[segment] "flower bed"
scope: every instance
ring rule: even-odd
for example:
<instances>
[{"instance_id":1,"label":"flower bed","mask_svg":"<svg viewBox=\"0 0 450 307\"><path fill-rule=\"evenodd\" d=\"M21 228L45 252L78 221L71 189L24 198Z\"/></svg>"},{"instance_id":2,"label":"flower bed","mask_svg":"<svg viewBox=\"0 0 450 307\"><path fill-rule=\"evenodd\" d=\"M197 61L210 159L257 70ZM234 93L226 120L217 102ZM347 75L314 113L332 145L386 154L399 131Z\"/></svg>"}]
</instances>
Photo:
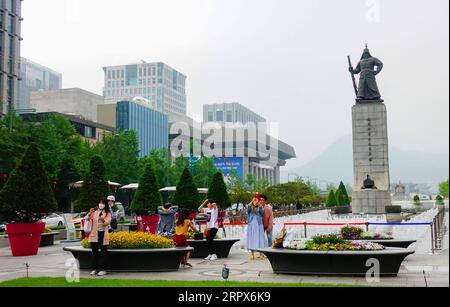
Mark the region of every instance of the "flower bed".
<instances>
[{"instance_id":1,"label":"flower bed","mask_svg":"<svg viewBox=\"0 0 450 307\"><path fill-rule=\"evenodd\" d=\"M391 235L387 235L379 233L369 232L365 232L362 228L348 225L350 226L345 226L341 228L340 235L343 239L350 240L393 240L393 237Z\"/></svg>"},{"instance_id":2,"label":"flower bed","mask_svg":"<svg viewBox=\"0 0 450 307\"><path fill-rule=\"evenodd\" d=\"M142 232L116 232L110 234L110 242L109 249L152 249L171 248L175 246L172 240L164 237ZM86 238L81 243L84 248L91 248L88 239Z\"/></svg>"},{"instance_id":3,"label":"flower bed","mask_svg":"<svg viewBox=\"0 0 450 307\"><path fill-rule=\"evenodd\" d=\"M324 251L370 251L383 250L386 248L379 244L371 242L357 241L347 241L343 239L337 235L320 235L315 237L311 240L297 240L289 242L286 244L285 248L295 250L301 250Z\"/></svg>"}]
</instances>

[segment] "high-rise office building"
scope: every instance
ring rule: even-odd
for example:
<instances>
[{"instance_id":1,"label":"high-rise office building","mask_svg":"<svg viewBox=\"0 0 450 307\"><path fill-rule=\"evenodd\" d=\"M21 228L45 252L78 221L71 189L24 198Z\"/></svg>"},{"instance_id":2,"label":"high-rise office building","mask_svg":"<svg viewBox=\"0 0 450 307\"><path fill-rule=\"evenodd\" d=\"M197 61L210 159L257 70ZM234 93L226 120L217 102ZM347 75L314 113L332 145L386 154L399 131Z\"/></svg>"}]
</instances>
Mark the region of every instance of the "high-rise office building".
<instances>
[{"instance_id":1,"label":"high-rise office building","mask_svg":"<svg viewBox=\"0 0 450 307\"><path fill-rule=\"evenodd\" d=\"M103 92L106 104L114 104L122 100L132 100L137 97L141 97L147 100L151 108L168 115L186 115L186 93L185 82L187 77L174 69L163 63L151 63L141 62L143 63L120 66L114 66L104 67L105 79L104 90Z\"/></svg>"},{"instance_id":2,"label":"high-rise office building","mask_svg":"<svg viewBox=\"0 0 450 307\"><path fill-rule=\"evenodd\" d=\"M20 75L22 80L19 83L19 91L17 105L17 109L28 109L32 107L30 101L32 92L39 91L58 90L62 88L62 75L59 73L51 69L31 61L22 57L21 60L21 71Z\"/></svg>"},{"instance_id":3,"label":"high-rise office building","mask_svg":"<svg viewBox=\"0 0 450 307\"><path fill-rule=\"evenodd\" d=\"M262 122L266 122L266 119L262 117L254 112L250 110L241 104L236 102L234 103L208 104L203 105L203 118L204 122L234 123L243 123L241 124L253 123L256 125Z\"/></svg>"},{"instance_id":4,"label":"high-rise office building","mask_svg":"<svg viewBox=\"0 0 450 307\"><path fill-rule=\"evenodd\" d=\"M140 157L145 157L154 149L168 148L169 136L168 116L162 113L152 109L147 106L131 101L121 101L116 103L116 129L125 131L134 130L137 134L140 152Z\"/></svg>"},{"instance_id":5,"label":"high-rise office building","mask_svg":"<svg viewBox=\"0 0 450 307\"><path fill-rule=\"evenodd\" d=\"M0 0L0 114L5 114L12 108L16 108L20 75L20 41L22 40L21 35L21 0Z\"/></svg>"}]
</instances>

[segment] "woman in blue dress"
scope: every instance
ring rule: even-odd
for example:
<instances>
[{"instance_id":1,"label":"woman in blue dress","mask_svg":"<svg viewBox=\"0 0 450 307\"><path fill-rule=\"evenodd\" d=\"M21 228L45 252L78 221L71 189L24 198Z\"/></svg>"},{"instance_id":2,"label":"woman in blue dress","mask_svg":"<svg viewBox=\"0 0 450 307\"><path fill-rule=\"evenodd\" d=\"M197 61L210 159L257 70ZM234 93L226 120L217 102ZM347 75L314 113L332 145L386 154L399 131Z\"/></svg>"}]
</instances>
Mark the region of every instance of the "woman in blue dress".
<instances>
[{"instance_id":1,"label":"woman in blue dress","mask_svg":"<svg viewBox=\"0 0 450 307\"><path fill-rule=\"evenodd\" d=\"M247 211L248 215L247 243L247 249L251 251L251 255L250 259L253 260L255 259L255 251L266 247L266 243L263 222L264 209L257 195L252 201ZM261 259L266 259L261 253L259 257Z\"/></svg>"}]
</instances>

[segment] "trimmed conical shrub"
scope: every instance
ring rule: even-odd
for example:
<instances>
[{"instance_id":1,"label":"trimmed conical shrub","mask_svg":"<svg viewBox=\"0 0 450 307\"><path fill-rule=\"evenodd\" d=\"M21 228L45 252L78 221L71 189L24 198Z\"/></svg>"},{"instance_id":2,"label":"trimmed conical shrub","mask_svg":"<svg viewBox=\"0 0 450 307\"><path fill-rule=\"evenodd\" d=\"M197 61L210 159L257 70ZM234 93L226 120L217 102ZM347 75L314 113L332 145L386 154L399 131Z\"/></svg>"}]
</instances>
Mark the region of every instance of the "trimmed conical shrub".
<instances>
[{"instance_id":1,"label":"trimmed conical shrub","mask_svg":"<svg viewBox=\"0 0 450 307\"><path fill-rule=\"evenodd\" d=\"M336 197L337 205L335 206L346 206L345 199L343 193L338 189L335 194L335 199Z\"/></svg>"},{"instance_id":2,"label":"trimmed conical shrub","mask_svg":"<svg viewBox=\"0 0 450 307\"><path fill-rule=\"evenodd\" d=\"M130 211L138 215L149 215L157 212L158 207L162 205L162 197L159 188L153 165L151 163L147 163L144 172L139 181L139 187L137 190L130 207Z\"/></svg>"},{"instance_id":3,"label":"trimmed conical shrub","mask_svg":"<svg viewBox=\"0 0 450 307\"><path fill-rule=\"evenodd\" d=\"M338 200L337 202L336 196L334 190L331 190L329 193L326 203L327 207L333 207L337 206Z\"/></svg>"},{"instance_id":4,"label":"trimmed conical shrub","mask_svg":"<svg viewBox=\"0 0 450 307\"><path fill-rule=\"evenodd\" d=\"M32 143L29 146L21 160L9 178L6 184L0 193L0 215L6 222L27 223L31 223L36 222L42 218L42 216L57 209L57 204L48 178L43 166L40 153L36 144Z\"/></svg>"},{"instance_id":5,"label":"trimmed conical shrub","mask_svg":"<svg viewBox=\"0 0 450 307\"><path fill-rule=\"evenodd\" d=\"M228 208L231 206L231 202L227 190L226 184L225 184L223 175L221 172L217 172L214 176L210 186L209 189L208 195L208 199L212 199L215 200L219 208L224 209Z\"/></svg>"},{"instance_id":6,"label":"trimmed conical shrub","mask_svg":"<svg viewBox=\"0 0 450 307\"><path fill-rule=\"evenodd\" d=\"M188 168L185 168L177 185L177 189L175 194L173 198L173 204L181 208L191 210L193 211L197 209L200 204L200 199L198 191L192 176Z\"/></svg>"},{"instance_id":7,"label":"trimmed conical shrub","mask_svg":"<svg viewBox=\"0 0 450 307\"><path fill-rule=\"evenodd\" d=\"M343 197L344 203L341 205L350 205L350 199L346 187L342 181L341 181L339 186L339 190L341 193Z\"/></svg>"},{"instance_id":8,"label":"trimmed conical shrub","mask_svg":"<svg viewBox=\"0 0 450 307\"><path fill-rule=\"evenodd\" d=\"M96 207L101 199L106 198L110 192L109 184L106 178L106 173L105 166L103 160L100 156L94 156L90 162L90 168L87 174L84 179L81 189L79 198L75 206L75 212L85 212L92 208Z\"/></svg>"}]
</instances>

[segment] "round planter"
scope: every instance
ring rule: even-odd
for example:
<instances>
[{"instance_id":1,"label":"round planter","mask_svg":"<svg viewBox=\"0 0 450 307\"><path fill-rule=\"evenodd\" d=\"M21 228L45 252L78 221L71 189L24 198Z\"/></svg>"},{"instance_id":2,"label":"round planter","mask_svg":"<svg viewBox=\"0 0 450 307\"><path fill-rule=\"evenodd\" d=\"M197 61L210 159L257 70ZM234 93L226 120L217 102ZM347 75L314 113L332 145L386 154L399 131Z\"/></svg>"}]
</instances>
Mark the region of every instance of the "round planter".
<instances>
[{"instance_id":1,"label":"round planter","mask_svg":"<svg viewBox=\"0 0 450 307\"><path fill-rule=\"evenodd\" d=\"M403 248L407 248L412 244L418 242L415 240L363 240L357 239L359 240L348 240L351 241L365 241L370 242L377 243L381 245L386 247Z\"/></svg>"},{"instance_id":2,"label":"round planter","mask_svg":"<svg viewBox=\"0 0 450 307\"><path fill-rule=\"evenodd\" d=\"M212 244L218 258L227 258L229 255L231 249L234 244L240 241L239 239L215 239ZM189 257L193 258L206 258L209 254L206 240L188 240L189 245L194 248L194 250Z\"/></svg>"},{"instance_id":3,"label":"round planter","mask_svg":"<svg viewBox=\"0 0 450 307\"><path fill-rule=\"evenodd\" d=\"M39 222L40 223L20 224L8 224L6 228L7 228L7 233L10 244L12 255L16 257L21 256L32 256L37 255L41 239L42 234L45 229L45 223Z\"/></svg>"},{"instance_id":4,"label":"round planter","mask_svg":"<svg viewBox=\"0 0 450 307\"><path fill-rule=\"evenodd\" d=\"M43 233L41 239L40 243L40 247L54 246L52 245L54 245L55 237L55 236L60 234L60 232L53 232L49 233Z\"/></svg>"},{"instance_id":5,"label":"round planter","mask_svg":"<svg viewBox=\"0 0 450 307\"><path fill-rule=\"evenodd\" d=\"M136 250L109 250L106 268L107 271L116 272L164 272L177 271L183 258L187 252L192 252L193 248L189 247L187 248L148 249ZM81 246L77 246L75 247L66 247L62 249L65 251L71 252L75 258L79 261L80 269L83 270L92 270L92 253L91 249L86 249Z\"/></svg>"},{"instance_id":6,"label":"round planter","mask_svg":"<svg viewBox=\"0 0 450 307\"><path fill-rule=\"evenodd\" d=\"M380 276L397 276L401 265L405 258L414 253L414 251L396 248L387 248L386 250L376 251L316 251L277 249L264 249L258 250L267 256L272 266L274 273L279 274L312 275L336 275L365 276L369 272L376 271L373 267L374 260L379 262L379 272Z\"/></svg>"}]
</instances>

